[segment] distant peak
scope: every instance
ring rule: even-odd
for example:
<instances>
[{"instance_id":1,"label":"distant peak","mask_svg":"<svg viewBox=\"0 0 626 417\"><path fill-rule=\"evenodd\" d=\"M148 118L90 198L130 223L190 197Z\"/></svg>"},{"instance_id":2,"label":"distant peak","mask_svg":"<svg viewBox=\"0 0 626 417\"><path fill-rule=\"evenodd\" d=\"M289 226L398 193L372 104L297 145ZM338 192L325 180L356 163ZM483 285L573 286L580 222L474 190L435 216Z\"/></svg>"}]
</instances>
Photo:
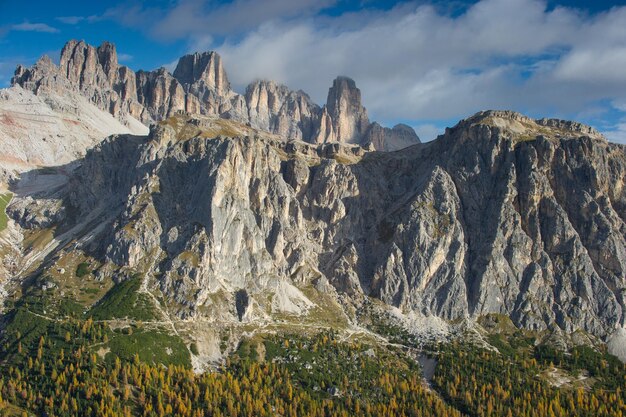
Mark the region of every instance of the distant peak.
<instances>
[{"instance_id":1,"label":"distant peak","mask_svg":"<svg viewBox=\"0 0 626 417\"><path fill-rule=\"evenodd\" d=\"M230 85L225 71L222 64L222 60L219 54L213 51L195 53L186 55L180 58L173 74L176 79L183 84L191 85L197 82L202 81L210 88L215 90L219 94L224 93L230 89Z\"/></svg>"},{"instance_id":2,"label":"distant peak","mask_svg":"<svg viewBox=\"0 0 626 417\"><path fill-rule=\"evenodd\" d=\"M79 44L85 44L85 41L83 40L73 39L69 39L65 44L63 49L68 48L72 48Z\"/></svg>"},{"instance_id":3,"label":"distant peak","mask_svg":"<svg viewBox=\"0 0 626 417\"><path fill-rule=\"evenodd\" d=\"M360 90L357 88L354 80L345 76L339 76L333 81L333 85L329 90L327 98L326 108L332 120L332 127L338 141L352 143L357 143L361 140L369 125L369 121L366 109L362 106Z\"/></svg>"},{"instance_id":4,"label":"distant peak","mask_svg":"<svg viewBox=\"0 0 626 417\"><path fill-rule=\"evenodd\" d=\"M247 88L258 88L262 86L273 87L286 87L281 84L275 81L268 79L255 79L249 84Z\"/></svg>"},{"instance_id":5,"label":"distant peak","mask_svg":"<svg viewBox=\"0 0 626 417\"><path fill-rule=\"evenodd\" d=\"M357 90L356 83L352 78L345 76L338 76L334 79L332 88L335 89L344 89Z\"/></svg>"},{"instance_id":6,"label":"distant peak","mask_svg":"<svg viewBox=\"0 0 626 417\"><path fill-rule=\"evenodd\" d=\"M414 134L414 129L410 126L406 124L402 123L399 123L394 126L393 126L392 130L409 132L413 132Z\"/></svg>"},{"instance_id":7,"label":"distant peak","mask_svg":"<svg viewBox=\"0 0 626 417\"><path fill-rule=\"evenodd\" d=\"M481 111L470 117L460 122L456 127L467 127L475 125L485 125L501 129L525 140L532 139L538 136L555 138L560 137L571 137L588 136L594 138L604 138L597 130L589 126L576 122L557 119L533 119L518 112L507 110L488 110L486 111Z\"/></svg>"},{"instance_id":8,"label":"distant peak","mask_svg":"<svg viewBox=\"0 0 626 417\"><path fill-rule=\"evenodd\" d=\"M481 111L466 119L466 121L474 123L478 123L482 121L496 118L499 119L504 119L520 121L527 122L534 122L534 120L518 112L510 110L484 110L486 111Z\"/></svg>"},{"instance_id":9,"label":"distant peak","mask_svg":"<svg viewBox=\"0 0 626 417\"><path fill-rule=\"evenodd\" d=\"M53 66L54 64L51 58L46 54L44 54L37 60L36 65L40 67L43 66Z\"/></svg>"},{"instance_id":10,"label":"distant peak","mask_svg":"<svg viewBox=\"0 0 626 417\"><path fill-rule=\"evenodd\" d=\"M104 50L106 49L110 49L115 50L116 48L115 44L111 42L107 41L103 41L99 47L97 48L100 49Z\"/></svg>"}]
</instances>

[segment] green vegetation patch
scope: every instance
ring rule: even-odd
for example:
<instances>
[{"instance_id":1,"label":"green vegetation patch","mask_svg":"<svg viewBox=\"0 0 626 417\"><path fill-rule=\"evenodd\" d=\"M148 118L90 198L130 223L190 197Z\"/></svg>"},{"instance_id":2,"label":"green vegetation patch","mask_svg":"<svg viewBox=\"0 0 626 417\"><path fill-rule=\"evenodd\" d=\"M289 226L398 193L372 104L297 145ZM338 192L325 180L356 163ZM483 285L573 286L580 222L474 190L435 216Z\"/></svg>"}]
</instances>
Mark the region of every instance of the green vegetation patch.
<instances>
[{"instance_id":1,"label":"green vegetation patch","mask_svg":"<svg viewBox=\"0 0 626 417\"><path fill-rule=\"evenodd\" d=\"M280 363L288 369L294 380L298 382L299 386L314 397L325 398L339 394L360 396L383 401L383 396L379 387L380 378L388 369L392 369L399 375L407 377L419 377L420 373L418 364L398 350L393 350L359 342L342 342L335 331L324 331L312 337L304 337L297 335L275 336L264 341L265 361ZM246 346L244 342L238 351L248 351L250 359L254 360L257 355L252 346Z\"/></svg>"},{"instance_id":2,"label":"green vegetation patch","mask_svg":"<svg viewBox=\"0 0 626 417\"><path fill-rule=\"evenodd\" d=\"M314 395L302 388L302 382L294 377L285 364L278 361L260 363L233 357L217 372L207 372L197 376L188 366L152 364L150 358L144 355L145 363L139 354L119 357L109 353L103 362L101 353L107 344L120 352L117 340L108 341L106 333L100 340L91 340L91 335L98 335L101 330L100 324L87 320L67 334L64 340L77 340L72 352L62 350L51 356L35 354L20 355L15 365L5 366L0 361L0 383L1 407L9 403L15 410L24 409L30 415L79 416L127 416L134 415L157 416L254 416L263 417L284 416L324 416L329 417L358 416L368 417L381 416L460 417L460 413L447 405L435 394L424 387L417 375L409 372L399 363L384 362L386 369L382 369L365 382L373 387L369 392L364 391L363 381L341 379L341 385ZM138 346L149 350L172 342L167 335L138 329L132 334L112 335L124 344L134 340L132 350L136 350ZM349 356L342 355L343 360L350 359L361 347L348 347L335 339L326 338L330 350L337 348ZM48 351L47 338L35 345L37 350ZM276 340L289 350L288 342ZM302 339L308 345L312 340Z\"/></svg>"},{"instance_id":3,"label":"green vegetation patch","mask_svg":"<svg viewBox=\"0 0 626 417\"><path fill-rule=\"evenodd\" d=\"M76 272L76 277L81 278L92 273L92 272L89 267L90 267L89 263L85 262L81 262L77 267Z\"/></svg>"},{"instance_id":4,"label":"green vegetation patch","mask_svg":"<svg viewBox=\"0 0 626 417\"><path fill-rule=\"evenodd\" d=\"M107 361L114 360L115 356L125 361L130 361L135 360L135 354L141 362L153 364L174 365L180 365L189 367L191 362L189 352L186 346L183 342L180 337L170 334L164 329L158 330L134 328L130 331L126 328L111 333L108 346L110 350L106 357Z\"/></svg>"},{"instance_id":5,"label":"green vegetation patch","mask_svg":"<svg viewBox=\"0 0 626 417\"><path fill-rule=\"evenodd\" d=\"M13 195L9 191L9 193L0 194L0 232L7 228L8 221L8 217L6 214L6 208L11 200Z\"/></svg>"},{"instance_id":6,"label":"green vegetation patch","mask_svg":"<svg viewBox=\"0 0 626 417\"><path fill-rule=\"evenodd\" d=\"M51 303L47 297L36 297L28 295L5 317L7 321L0 338L0 371L2 359L9 365L18 363L22 360L38 357L41 362L46 358L53 360L63 351L67 354L75 351L78 346L85 346L94 344L100 341L106 332L103 324L96 324L91 320L81 320L77 318L82 311L82 307L69 300L60 300L57 304Z\"/></svg>"},{"instance_id":7,"label":"green vegetation patch","mask_svg":"<svg viewBox=\"0 0 626 417\"><path fill-rule=\"evenodd\" d=\"M131 278L120 283L111 288L99 302L93 307L89 313L90 316L97 320L105 320L119 318L125 318L142 321L150 321L159 318L153 302L147 294L141 293L139 291L141 284L141 275L135 274Z\"/></svg>"},{"instance_id":8,"label":"green vegetation patch","mask_svg":"<svg viewBox=\"0 0 626 417\"><path fill-rule=\"evenodd\" d=\"M564 352L548 345L538 345L534 351L534 357L538 363L544 366L551 367L555 366L559 368L563 369L576 376L588 375L594 378L595 387L613 391L619 389L624 390L626 387L626 365L621 362L618 358L604 351L597 350L589 346L577 346L573 348L568 352Z\"/></svg>"}]
</instances>

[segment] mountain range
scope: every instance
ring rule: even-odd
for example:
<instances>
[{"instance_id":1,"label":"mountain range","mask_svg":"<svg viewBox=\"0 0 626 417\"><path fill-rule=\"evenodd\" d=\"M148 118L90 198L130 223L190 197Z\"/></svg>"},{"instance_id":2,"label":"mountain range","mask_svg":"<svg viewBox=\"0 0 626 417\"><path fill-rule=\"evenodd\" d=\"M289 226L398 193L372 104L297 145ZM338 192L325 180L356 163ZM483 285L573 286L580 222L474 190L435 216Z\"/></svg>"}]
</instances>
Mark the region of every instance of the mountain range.
<instances>
[{"instance_id":1,"label":"mountain range","mask_svg":"<svg viewBox=\"0 0 626 417\"><path fill-rule=\"evenodd\" d=\"M326 105L321 107L314 103L307 94L267 80L257 80L246 87L244 95L232 90L220 56L216 52L194 53L180 58L173 74L162 68L150 72L140 71L134 72L126 66L119 65L115 45L106 42L96 48L81 41L69 41L62 50L58 68L45 56L30 69L19 65L11 82L37 94L45 91L63 95L67 91L78 91L99 108L111 114L125 124L129 124L133 118L147 125L163 120L180 112L205 115L213 115L229 119L288 138L313 143L339 142L373 146L380 150L395 150L420 142L412 128L401 124L391 128L384 128L377 123L370 123L367 113L361 102L361 94L354 81L346 77L337 77L329 90Z\"/></svg>"},{"instance_id":2,"label":"mountain range","mask_svg":"<svg viewBox=\"0 0 626 417\"><path fill-rule=\"evenodd\" d=\"M485 320L503 316L518 328L565 347L578 344L608 345L610 351L626 361L626 147L609 142L593 128L574 122L551 119L536 120L511 111L482 111L458 123L431 142L421 143L412 128L400 124L390 129L370 122L354 80L340 76L332 83L325 106L317 106L306 94L266 80L250 84L243 95L232 90L217 52L198 53L182 57L172 75L164 69L134 72L118 64L114 45L106 42L97 48L72 40L63 48L59 67L43 56L32 68L17 67L12 88L3 91L0 124L10 158L3 160L10 198L7 227L1 233L3 298L14 305L27 293L50 298L53 306L71 300L86 312L103 310L129 282L138 284L125 296L142 302L102 318L129 324L138 305L151 316L147 321L168 329L189 347L196 370L224 357L248 334L312 326L368 335L373 318L382 317L420 340L436 340L461 335L482 339ZM38 112L31 125L18 103ZM7 140L30 143L23 153ZM57 157L47 157L54 147Z\"/></svg>"}]
</instances>

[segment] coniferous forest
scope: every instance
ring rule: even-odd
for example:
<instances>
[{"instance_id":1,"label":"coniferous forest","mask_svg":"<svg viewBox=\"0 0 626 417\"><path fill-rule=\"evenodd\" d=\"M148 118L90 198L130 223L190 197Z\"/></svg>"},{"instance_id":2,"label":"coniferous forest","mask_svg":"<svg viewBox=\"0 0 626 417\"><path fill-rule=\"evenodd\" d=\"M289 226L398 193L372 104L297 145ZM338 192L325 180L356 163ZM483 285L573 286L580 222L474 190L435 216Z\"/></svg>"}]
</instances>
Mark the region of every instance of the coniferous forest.
<instances>
[{"instance_id":1,"label":"coniferous forest","mask_svg":"<svg viewBox=\"0 0 626 417\"><path fill-rule=\"evenodd\" d=\"M626 366L614 357L589 347L576 347L566 352L537 343L520 333L490 335L491 348L480 347L475 343L450 342L424 347L430 357L438 362L430 383L423 378L410 343L371 344L364 341L344 340L336 331L325 330L313 335L284 334L242 340L234 353L212 371L196 375L179 352L166 359L146 356L144 350L122 345L114 354L101 346L111 346L111 340L141 338L145 330L138 327L112 331L104 321L74 318L52 321L38 319L29 309L16 308L3 336L0 387L0 415L93 416L348 416L521 416L525 417L582 416L622 416L626 411Z\"/></svg>"}]
</instances>

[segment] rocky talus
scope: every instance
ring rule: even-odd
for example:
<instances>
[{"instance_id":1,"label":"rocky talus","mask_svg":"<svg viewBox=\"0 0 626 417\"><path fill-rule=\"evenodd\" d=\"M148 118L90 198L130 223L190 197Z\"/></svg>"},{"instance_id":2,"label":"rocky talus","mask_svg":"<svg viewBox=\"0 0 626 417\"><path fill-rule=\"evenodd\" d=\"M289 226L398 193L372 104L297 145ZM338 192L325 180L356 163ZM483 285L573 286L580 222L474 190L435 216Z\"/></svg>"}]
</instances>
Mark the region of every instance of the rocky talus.
<instances>
[{"instance_id":1,"label":"rocky talus","mask_svg":"<svg viewBox=\"0 0 626 417\"><path fill-rule=\"evenodd\" d=\"M82 250L103 262L100 274L139 271L150 277L148 284L176 302L173 310L182 317L207 315L218 298L231 306L233 319L269 317L277 311L304 314L313 302L298 288L313 287L357 308L366 296L374 297L408 315L433 316L448 320L472 320L490 313L506 315L520 328L565 333L584 332L606 339L624 327L626 316L626 156L624 146L609 143L593 129L575 123L552 120L534 120L513 112L489 111L467 118L432 142L389 153L366 150L359 146L334 143L315 145L280 138L234 122L217 118L176 116L154 126L149 137L119 136L109 138L89 152L70 180L55 216L57 234L76 227L81 218L97 216L107 225L59 251ZM36 226L33 213L44 213L49 200L42 199L23 204L13 203L9 210L15 220L28 229Z\"/></svg>"},{"instance_id":2,"label":"rocky talus","mask_svg":"<svg viewBox=\"0 0 626 417\"><path fill-rule=\"evenodd\" d=\"M247 87L243 95L232 90L220 56L215 52L194 53L181 57L173 73L163 68L152 71L134 71L118 63L116 47L108 41L96 48L81 41L71 40L63 47L58 68L48 57L43 57L31 69L18 65L12 83L38 94L66 95L70 92L78 92L101 109L108 112L126 125L137 119L147 125L163 120L180 112L232 119L283 137L313 143L339 142L372 146L380 150L395 150L420 142L412 128L401 124L389 130L369 121L366 110L361 103L361 95L353 80L346 77L337 77L329 91L326 105L321 107L311 101L309 95L266 80L255 81Z\"/></svg>"}]
</instances>

